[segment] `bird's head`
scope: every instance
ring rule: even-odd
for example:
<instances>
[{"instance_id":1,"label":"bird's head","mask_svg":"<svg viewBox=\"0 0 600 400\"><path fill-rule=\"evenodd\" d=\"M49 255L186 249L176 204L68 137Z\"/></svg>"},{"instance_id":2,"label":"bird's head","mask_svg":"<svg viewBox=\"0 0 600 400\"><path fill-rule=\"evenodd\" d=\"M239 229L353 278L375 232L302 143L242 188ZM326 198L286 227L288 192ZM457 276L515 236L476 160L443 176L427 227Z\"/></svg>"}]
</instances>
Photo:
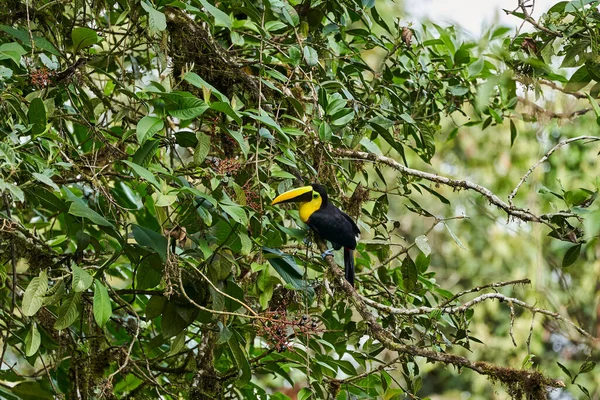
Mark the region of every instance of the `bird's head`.
<instances>
[{"instance_id":1,"label":"bird's head","mask_svg":"<svg viewBox=\"0 0 600 400\"><path fill-rule=\"evenodd\" d=\"M289 190L279 195L272 201L271 205L276 205L276 204L293 202L300 203L318 202L320 204L326 204L327 200L327 194L325 189L322 185L315 183L313 184Z\"/></svg>"}]
</instances>

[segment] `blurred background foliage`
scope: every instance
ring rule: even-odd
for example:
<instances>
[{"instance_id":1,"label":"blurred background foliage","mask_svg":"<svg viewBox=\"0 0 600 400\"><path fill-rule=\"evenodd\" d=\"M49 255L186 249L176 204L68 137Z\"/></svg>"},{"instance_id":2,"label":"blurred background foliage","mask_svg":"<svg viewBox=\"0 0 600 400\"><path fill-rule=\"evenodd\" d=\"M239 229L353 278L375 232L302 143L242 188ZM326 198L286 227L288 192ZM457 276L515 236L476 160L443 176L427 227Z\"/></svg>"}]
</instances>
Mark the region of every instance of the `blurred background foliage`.
<instances>
[{"instance_id":1,"label":"blurred background foliage","mask_svg":"<svg viewBox=\"0 0 600 400\"><path fill-rule=\"evenodd\" d=\"M423 23L402 24L402 2L287 0L24 1L8 0L0 12L0 187L2 194L0 321L0 397L11 399L48 398L387 398L600 398L597 363L599 250L598 167L600 14L597 0L558 1L537 21L530 16L532 2L516 0L509 10L520 30L492 25L475 41L461 36L459 27ZM331 200L355 218L363 233L356 253L358 297L304 239L307 233L295 209L268 206L277 193L315 181L327 186ZM459 180L448 185L416 173L395 171L385 160ZM464 305L481 294L496 292L527 304L487 299L454 313L443 307ZM510 204L511 193L528 170L559 142L586 135L559 148L532 172ZM362 312L365 300L370 314L400 348L388 345ZM488 191L464 189L466 180L483 186L499 197L505 210L496 207ZM389 306L405 311L427 307L430 313L390 315Z\"/></svg>"}]
</instances>

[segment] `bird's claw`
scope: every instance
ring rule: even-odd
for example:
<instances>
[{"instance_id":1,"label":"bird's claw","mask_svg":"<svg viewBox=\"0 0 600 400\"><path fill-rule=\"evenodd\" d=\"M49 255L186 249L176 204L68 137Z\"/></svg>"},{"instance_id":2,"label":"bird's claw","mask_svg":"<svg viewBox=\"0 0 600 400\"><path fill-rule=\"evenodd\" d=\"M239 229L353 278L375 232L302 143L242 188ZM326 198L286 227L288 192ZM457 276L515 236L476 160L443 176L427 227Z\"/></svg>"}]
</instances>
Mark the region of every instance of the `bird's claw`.
<instances>
[{"instance_id":1,"label":"bird's claw","mask_svg":"<svg viewBox=\"0 0 600 400\"><path fill-rule=\"evenodd\" d=\"M321 254L321 258L324 259L325 259L326 256L331 256L329 255L333 256L333 251L335 250L331 249L329 249L327 250Z\"/></svg>"},{"instance_id":2,"label":"bird's claw","mask_svg":"<svg viewBox=\"0 0 600 400\"><path fill-rule=\"evenodd\" d=\"M312 244L311 238L308 236L307 236L303 239L303 243L308 246L311 246Z\"/></svg>"}]
</instances>

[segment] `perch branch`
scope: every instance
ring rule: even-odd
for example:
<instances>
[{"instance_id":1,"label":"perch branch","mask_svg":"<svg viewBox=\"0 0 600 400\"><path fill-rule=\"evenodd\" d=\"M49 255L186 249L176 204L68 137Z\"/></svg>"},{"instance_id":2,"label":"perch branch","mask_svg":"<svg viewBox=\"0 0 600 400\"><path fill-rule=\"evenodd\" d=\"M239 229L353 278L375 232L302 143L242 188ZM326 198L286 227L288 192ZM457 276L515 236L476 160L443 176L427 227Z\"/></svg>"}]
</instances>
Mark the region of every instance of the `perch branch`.
<instances>
[{"instance_id":1,"label":"perch branch","mask_svg":"<svg viewBox=\"0 0 600 400\"><path fill-rule=\"evenodd\" d=\"M344 278L344 273L334 261L333 256L329 255L325 259L334 278L331 282L346 295L370 329L372 336L380 342L387 349L415 357L423 357L430 361L438 362L457 367L470 369L480 374L488 376L492 379L496 379L507 385L515 385L515 375L518 381L525 387L534 388L537 394L545 391L547 387L565 387L564 383L559 380L547 377L537 371L513 369L499 366L485 362L474 362L464 357L422 348L414 345L399 343L388 330L383 327L369 309L365 301ZM325 244L320 242L319 246L322 251L326 250Z\"/></svg>"}]
</instances>

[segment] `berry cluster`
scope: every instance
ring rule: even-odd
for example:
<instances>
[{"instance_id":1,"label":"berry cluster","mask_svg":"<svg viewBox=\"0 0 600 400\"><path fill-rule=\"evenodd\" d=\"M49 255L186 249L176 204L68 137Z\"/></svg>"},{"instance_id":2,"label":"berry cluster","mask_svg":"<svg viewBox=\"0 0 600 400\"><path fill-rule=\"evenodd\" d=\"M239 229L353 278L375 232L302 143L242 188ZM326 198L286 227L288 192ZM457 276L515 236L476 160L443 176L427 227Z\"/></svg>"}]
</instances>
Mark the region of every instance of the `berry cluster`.
<instances>
[{"instance_id":1,"label":"berry cluster","mask_svg":"<svg viewBox=\"0 0 600 400\"><path fill-rule=\"evenodd\" d=\"M246 204L257 212L260 208L259 194L251 185L252 181L250 179L242 186L246 199Z\"/></svg>"},{"instance_id":2,"label":"berry cluster","mask_svg":"<svg viewBox=\"0 0 600 400\"><path fill-rule=\"evenodd\" d=\"M234 175L241 169L241 165L238 159L234 158L227 158L223 159L215 158L206 160L212 163L212 168L217 174L222 175L230 176Z\"/></svg>"},{"instance_id":3,"label":"berry cluster","mask_svg":"<svg viewBox=\"0 0 600 400\"><path fill-rule=\"evenodd\" d=\"M264 315L269 319L260 321L260 325L258 329L258 334L266 339L271 343L278 352L282 352L293 349L293 343L291 340L296 336L306 336L320 331L318 327L320 323L316 317L310 318L306 314L298 315L290 314L284 309L279 309L275 311L267 311Z\"/></svg>"},{"instance_id":4,"label":"berry cluster","mask_svg":"<svg viewBox=\"0 0 600 400\"><path fill-rule=\"evenodd\" d=\"M30 71L30 77L32 85L39 88L44 88L48 86L55 72L50 71L45 67L41 67L41 68Z\"/></svg>"}]
</instances>

